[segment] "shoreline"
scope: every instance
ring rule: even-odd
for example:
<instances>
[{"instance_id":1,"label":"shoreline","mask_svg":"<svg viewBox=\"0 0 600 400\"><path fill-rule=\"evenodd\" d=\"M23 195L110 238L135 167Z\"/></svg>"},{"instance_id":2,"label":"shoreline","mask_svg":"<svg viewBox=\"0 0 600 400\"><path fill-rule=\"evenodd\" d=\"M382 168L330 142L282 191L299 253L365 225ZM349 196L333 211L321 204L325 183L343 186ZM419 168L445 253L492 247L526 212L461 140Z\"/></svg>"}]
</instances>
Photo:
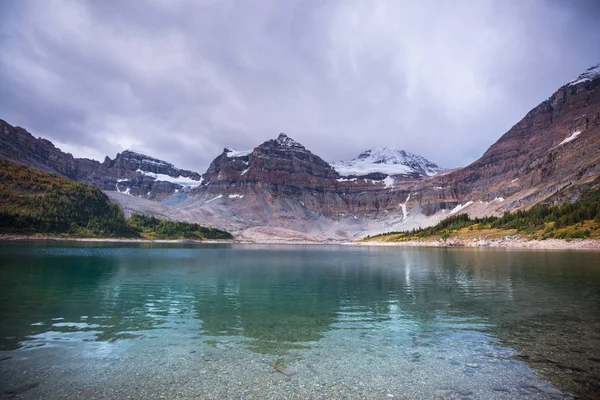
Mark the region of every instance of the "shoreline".
<instances>
[{"instance_id":1,"label":"shoreline","mask_svg":"<svg viewBox=\"0 0 600 400\"><path fill-rule=\"evenodd\" d=\"M179 239L155 239L157 240L147 239L119 238L69 238L49 236L31 236L9 235L4 236L0 236L0 242L44 241L53 242L73 242L122 243L167 243L180 244L218 244L237 243L233 240L209 240Z\"/></svg>"},{"instance_id":2,"label":"shoreline","mask_svg":"<svg viewBox=\"0 0 600 400\"><path fill-rule=\"evenodd\" d=\"M560 239L532 240L527 239L517 236L507 236L499 239L475 239L469 240L452 238L445 240L441 239L425 240L415 240L396 242L373 241L361 242L357 242L356 245L367 246L390 246L407 247L458 247L481 248L499 248L522 249L557 250L591 250L600 251L600 240L596 239L574 239L570 240Z\"/></svg>"},{"instance_id":3,"label":"shoreline","mask_svg":"<svg viewBox=\"0 0 600 400\"><path fill-rule=\"evenodd\" d=\"M280 239L275 239L262 241L232 240L210 240L158 239L102 238L70 238L47 236L36 237L32 236L8 235L0 237L0 243L7 242L43 241L54 242L105 243L145 243L168 244L244 244L267 245L337 245L369 247L449 247L489 248L526 249L553 250L585 250L600 251L600 239L573 239L569 241L563 239L531 240L516 236L509 236L497 239L484 239L474 240L454 239L414 240L397 242L371 241L299 241Z\"/></svg>"}]
</instances>

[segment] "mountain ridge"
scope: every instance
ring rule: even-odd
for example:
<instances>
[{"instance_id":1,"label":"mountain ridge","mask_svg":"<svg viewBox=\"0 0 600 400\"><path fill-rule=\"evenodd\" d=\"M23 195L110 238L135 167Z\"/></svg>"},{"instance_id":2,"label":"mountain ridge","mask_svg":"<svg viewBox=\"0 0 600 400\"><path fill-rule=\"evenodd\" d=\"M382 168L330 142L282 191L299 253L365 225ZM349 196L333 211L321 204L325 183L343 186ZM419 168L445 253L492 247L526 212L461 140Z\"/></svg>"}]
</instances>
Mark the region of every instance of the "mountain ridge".
<instances>
[{"instance_id":1,"label":"mountain ridge","mask_svg":"<svg viewBox=\"0 0 600 400\"><path fill-rule=\"evenodd\" d=\"M72 179L81 183L93 185L102 190L114 190L152 198L163 198L177 190L185 189L188 185L200 184L201 175L196 172L177 168L170 163L132 150L126 150L116 155L114 159L106 156L103 162L84 158L75 158L69 153L63 152L50 141L43 138L35 138L31 133L20 127L14 127L0 119L0 159L35 168L43 172L48 172ZM188 178L185 184L176 183L180 177Z\"/></svg>"},{"instance_id":2,"label":"mountain ridge","mask_svg":"<svg viewBox=\"0 0 600 400\"><path fill-rule=\"evenodd\" d=\"M557 203L576 200L580 193L600 184L600 75L595 66L582 74L576 80L565 84L547 99L535 107L501 137L476 161L465 167L447 171L437 171L438 166L419 156L403 151L370 149L353 160L377 168L383 165L399 167L396 171L407 172L402 162L412 158L416 163L409 173L394 174L362 168L366 174L342 175L336 168L285 134L264 142L251 150L239 151L227 148L215 158L204 174L178 169L170 163L129 151L117 154L114 161L107 157L103 163L91 160L74 159L43 139L27 142L24 129L11 127L3 120L0 138L11 145L0 150L0 157L18 158L20 153L27 162L35 162L43 168L52 168L72 179L85 181L111 193L111 198L130 210L141 207L149 211L160 208L161 212L222 227L235 232L262 227L278 227L332 238L352 238L385 231L407 229L431 225L454 213L465 212L473 216L496 215L542 202ZM180 185L172 180L183 176L194 183ZM143 203L143 199L160 200L162 204ZM16 140L5 136L14 131ZM174 179L159 180L159 174Z\"/></svg>"}]
</instances>

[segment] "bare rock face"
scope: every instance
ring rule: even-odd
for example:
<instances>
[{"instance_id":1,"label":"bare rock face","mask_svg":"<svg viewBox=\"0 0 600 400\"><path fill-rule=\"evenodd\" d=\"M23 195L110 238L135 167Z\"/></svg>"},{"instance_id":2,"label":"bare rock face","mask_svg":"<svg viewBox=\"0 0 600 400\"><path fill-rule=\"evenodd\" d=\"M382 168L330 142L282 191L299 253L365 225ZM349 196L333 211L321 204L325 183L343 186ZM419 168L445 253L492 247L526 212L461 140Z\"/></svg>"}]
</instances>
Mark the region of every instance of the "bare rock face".
<instances>
[{"instance_id":1,"label":"bare rock face","mask_svg":"<svg viewBox=\"0 0 600 400\"><path fill-rule=\"evenodd\" d=\"M113 161L108 157L101 163L97 161L83 158L74 158L71 154L63 152L52 144L49 140L34 137L24 129L19 127L14 127L0 119L0 159L6 160L38 169L47 172L53 173L87 184L93 185L103 190L113 190L151 199L163 199L181 191L185 191L200 184L201 174L191 171L178 169L171 164L139 153L128 151L118 154Z\"/></svg>"},{"instance_id":2,"label":"bare rock face","mask_svg":"<svg viewBox=\"0 0 600 400\"><path fill-rule=\"evenodd\" d=\"M274 220L293 218L293 213L298 212L308 219L331 218L342 218L350 214L364 216L383 212L388 206L398 211L398 204L394 203L396 196L386 189L386 183L379 179L349 179L342 177L325 161L285 134L280 134L278 138L265 142L251 151L240 152L227 149L213 161L205 174L203 184L191 192L192 197L203 199L207 202L229 203L231 207L254 208L257 214L268 215ZM253 199L253 205L248 205L249 199ZM239 200L227 202L229 198Z\"/></svg>"},{"instance_id":3,"label":"bare rock face","mask_svg":"<svg viewBox=\"0 0 600 400\"><path fill-rule=\"evenodd\" d=\"M111 175L118 175L122 176L127 174L132 171L142 171L148 173L161 174L173 177L181 176L199 181L202 177L199 173L187 170L179 169L175 167L171 164L161 160L139 153L130 150L126 150L121 153L118 153L114 160L107 157L103 164L103 170L114 172Z\"/></svg>"},{"instance_id":4,"label":"bare rock face","mask_svg":"<svg viewBox=\"0 0 600 400\"><path fill-rule=\"evenodd\" d=\"M227 148L223 153L212 162L204 176L205 185L209 183L213 186L237 184L247 187L261 188L265 183L300 188L335 188L335 179L340 176L333 170L329 164L309 151L300 144L282 133L277 139L270 140L247 152L237 152Z\"/></svg>"},{"instance_id":5,"label":"bare rock face","mask_svg":"<svg viewBox=\"0 0 600 400\"><path fill-rule=\"evenodd\" d=\"M99 167L100 163L96 161L87 159L75 159L71 154L62 152L60 149L56 148L52 142L46 139L33 137L29 132L22 128L18 127L14 127L0 119L0 159L6 160L19 164L32 167L45 172L55 173L76 180L88 183L87 178L92 171Z\"/></svg>"},{"instance_id":6,"label":"bare rock face","mask_svg":"<svg viewBox=\"0 0 600 400\"><path fill-rule=\"evenodd\" d=\"M202 178L199 173L174 167L172 164L131 150L126 150L116 156L114 160L107 157L98 169L93 172L92 179L94 185L104 190L115 190L136 196L151 199L163 199L181 191L187 191L201 183Z\"/></svg>"},{"instance_id":7,"label":"bare rock face","mask_svg":"<svg viewBox=\"0 0 600 400\"><path fill-rule=\"evenodd\" d=\"M533 109L486 151L482 157L465 168L435 177L431 181L431 185L443 188L442 197L459 201L505 199L500 210L511 210L540 202L552 202L552 197L559 193L571 192L574 196L562 196L563 200L575 200L583 184L589 186L600 174L600 85L600 67L596 66L583 74L576 80L563 86L548 99ZM421 191L429 203L439 202L425 186ZM594 70L599 71L595 74L589 73Z\"/></svg>"}]
</instances>

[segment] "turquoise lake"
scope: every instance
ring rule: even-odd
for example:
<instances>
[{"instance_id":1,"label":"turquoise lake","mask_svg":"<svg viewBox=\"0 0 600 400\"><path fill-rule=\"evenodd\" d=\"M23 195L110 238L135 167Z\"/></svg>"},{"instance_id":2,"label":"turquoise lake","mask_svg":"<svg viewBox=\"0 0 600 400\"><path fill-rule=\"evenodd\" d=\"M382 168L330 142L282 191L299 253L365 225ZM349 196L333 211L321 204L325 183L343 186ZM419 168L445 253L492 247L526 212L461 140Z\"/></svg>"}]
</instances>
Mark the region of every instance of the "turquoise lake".
<instances>
[{"instance_id":1,"label":"turquoise lake","mask_svg":"<svg viewBox=\"0 0 600 400\"><path fill-rule=\"evenodd\" d=\"M600 253L580 251L531 251L497 249L364 247L360 246L127 244L106 243L0 242L0 398L248 398L513 399L598 398L600 394Z\"/></svg>"}]
</instances>

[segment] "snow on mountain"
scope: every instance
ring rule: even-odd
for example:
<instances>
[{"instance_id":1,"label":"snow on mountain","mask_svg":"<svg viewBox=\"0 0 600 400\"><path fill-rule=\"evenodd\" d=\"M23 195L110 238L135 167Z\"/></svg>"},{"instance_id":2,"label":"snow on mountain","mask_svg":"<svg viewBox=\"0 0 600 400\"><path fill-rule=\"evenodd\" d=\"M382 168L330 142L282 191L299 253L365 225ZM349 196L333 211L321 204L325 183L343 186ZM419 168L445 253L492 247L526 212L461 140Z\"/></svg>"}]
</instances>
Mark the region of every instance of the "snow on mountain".
<instances>
[{"instance_id":1,"label":"snow on mountain","mask_svg":"<svg viewBox=\"0 0 600 400\"><path fill-rule=\"evenodd\" d=\"M276 144L281 148L286 149L284 150L301 151L306 151L306 149L303 145L289 137L284 133L281 133L275 141Z\"/></svg>"},{"instance_id":2,"label":"snow on mountain","mask_svg":"<svg viewBox=\"0 0 600 400\"><path fill-rule=\"evenodd\" d=\"M236 157L243 157L247 156L253 152L253 150L246 150L238 151L229 147L228 146L225 150L226 154L227 152L227 157L233 158Z\"/></svg>"},{"instance_id":3,"label":"snow on mountain","mask_svg":"<svg viewBox=\"0 0 600 400\"><path fill-rule=\"evenodd\" d=\"M129 149L125 149L121 154L121 157L128 159L135 159L139 162L145 162L143 163L153 164L159 166L170 167L174 168L172 164L162 160L151 157L143 153Z\"/></svg>"},{"instance_id":4,"label":"snow on mountain","mask_svg":"<svg viewBox=\"0 0 600 400\"><path fill-rule=\"evenodd\" d=\"M385 147L383 148L369 149L360 154L357 158L349 161L342 161L331 163L331 165L341 176L360 176L375 173L380 173L388 175L410 175L431 176L443 171L444 169L429 161L423 157L401 150L392 149Z\"/></svg>"},{"instance_id":5,"label":"snow on mountain","mask_svg":"<svg viewBox=\"0 0 600 400\"><path fill-rule=\"evenodd\" d=\"M276 140L279 145L286 147L305 147L301 145L301 144L287 136L286 134L282 133L281 133Z\"/></svg>"},{"instance_id":6,"label":"snow on mountain","mask_svg":"<svg viewBox=\"0 0 600 400\"><path fill-rule=\"evenodd\" d=\"M570 136L566 138L561 142L560 142L558 146L565 144L577 138L581 133L581 131L575 131L577 132L573 132Z\"/></svg>"},{"instance_id":7,"label":"snow on mountain","mask_svg":"<svg viewBox=\"0 0 600 400\"><path fill-rule=\"evenodd\" d=\"M164 174L148 172L139 169L135 172L155 179L155 181L164 181L183 186L196 187L200 185L203 181L203 179L197 180L179 175L180 176L174 177Z\"/></svg>"},{"instance_id":8,"label":"snow on mountain","mask_svg":"<svg viewBox=\"0 0 600 400\"><path fill-rule=\"evenodd\" d=\"M570 86L595 79L595 78L600 77L600 64L596 65L590 68L580 75L573 81L569 83Z\"/></svg>"}]
</instances>

